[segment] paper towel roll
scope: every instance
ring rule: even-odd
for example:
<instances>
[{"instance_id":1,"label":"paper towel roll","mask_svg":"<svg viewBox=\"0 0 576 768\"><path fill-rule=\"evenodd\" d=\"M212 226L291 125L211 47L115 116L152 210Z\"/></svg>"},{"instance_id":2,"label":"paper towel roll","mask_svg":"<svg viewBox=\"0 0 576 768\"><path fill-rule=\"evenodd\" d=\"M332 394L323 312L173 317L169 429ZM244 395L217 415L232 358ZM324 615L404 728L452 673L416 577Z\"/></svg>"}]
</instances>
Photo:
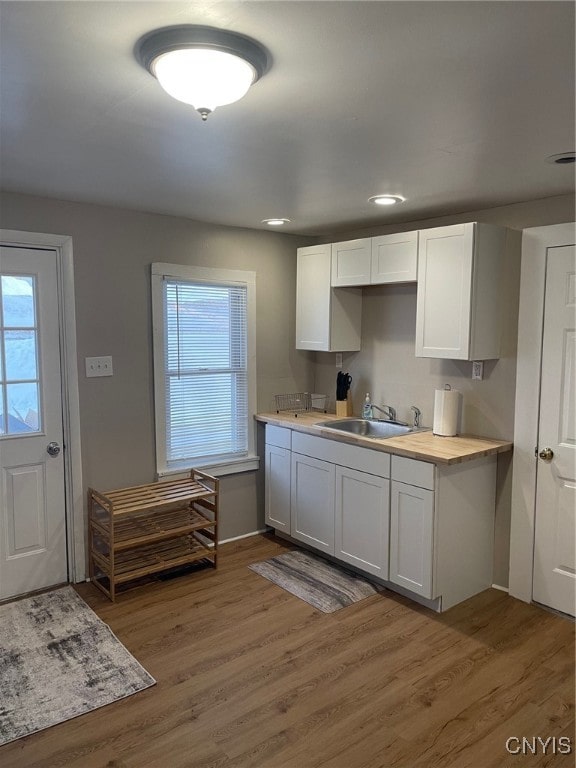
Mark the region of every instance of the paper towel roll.
<instances>
[{"instance_id":1,"label":"paper towel roll","mask_svg":"<svg viewBox=\"0 0 576 768\"><path fill-rule=\"evenodd\" d=\"M457 435L458 429L458 418L461 394L458 390L446 389L435 391L434 413L433 426L433 434L443 436L453 436Z\"/></svg>"}]
</instances>

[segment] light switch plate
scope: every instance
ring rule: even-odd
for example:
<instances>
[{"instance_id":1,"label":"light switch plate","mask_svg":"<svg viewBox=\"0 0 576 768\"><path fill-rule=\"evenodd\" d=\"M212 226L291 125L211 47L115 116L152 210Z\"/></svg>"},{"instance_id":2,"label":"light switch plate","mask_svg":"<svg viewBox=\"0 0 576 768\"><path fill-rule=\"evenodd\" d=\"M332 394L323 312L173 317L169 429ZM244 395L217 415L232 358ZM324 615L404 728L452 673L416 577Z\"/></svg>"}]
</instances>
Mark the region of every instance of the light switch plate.
<instances>
[{"instance_id":1,"label":"light switch plate","mask_svg":"<svg viewBox=\"0 0 576 768\"><path fill-rule=\"evenodd\" d=\"M85 357L86 377L92 377L113 376L112 356L103 356L99 357Z\"/></svg>"},{"instance_id":2,"label":"light switch plate","mask_svg":"<svg viewBox=\"0 0 576 768\"><path fill-rule=\"evenodd\" d=\"M341 369L343 364L343 357L342 353L337 352L335 356L335 361L337 369Z\"/></svg>"}]
</instances>

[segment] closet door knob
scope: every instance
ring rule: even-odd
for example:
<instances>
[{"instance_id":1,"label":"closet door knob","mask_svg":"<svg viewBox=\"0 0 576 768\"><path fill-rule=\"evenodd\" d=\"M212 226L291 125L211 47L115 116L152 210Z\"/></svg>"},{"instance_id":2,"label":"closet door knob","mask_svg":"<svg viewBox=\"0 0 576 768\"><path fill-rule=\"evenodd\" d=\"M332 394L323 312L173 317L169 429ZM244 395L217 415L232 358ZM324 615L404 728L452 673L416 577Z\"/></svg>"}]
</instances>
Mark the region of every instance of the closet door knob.
<instances>
[{"instance_id":1,"label":"closet door knob","mask_svg":"<svg viewBox=\"0 0 576 768\"><path fill-rule=\"evenodd\" d=\"M545 448L539 452L539 456L542 460L546 461L550 461L554 458L554 453L552 449L548 447Z\"/></svg>"}]
</instances>

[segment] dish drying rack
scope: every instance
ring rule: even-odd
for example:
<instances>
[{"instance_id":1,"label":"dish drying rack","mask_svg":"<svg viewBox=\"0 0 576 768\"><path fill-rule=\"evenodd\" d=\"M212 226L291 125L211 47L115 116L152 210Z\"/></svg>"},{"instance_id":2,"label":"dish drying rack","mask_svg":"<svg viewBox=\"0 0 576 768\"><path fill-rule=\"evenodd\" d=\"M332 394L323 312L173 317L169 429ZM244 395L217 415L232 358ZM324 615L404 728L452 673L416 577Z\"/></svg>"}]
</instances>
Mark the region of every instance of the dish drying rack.
<instances>
[{"instance_id":1,"label":"dish drying rack","mask_svg":"<svg viewBox=\"0 0 576 768\"><path fill-rule=\"evenodd\" d=\"M300 413L312 411L326 412L326 404L327 396L323 394L305 393L292 393L288 394L280 394L274 396L276 409L277 413L288 411L293 412L296 417Z\"/></svg>"}]
</instances>

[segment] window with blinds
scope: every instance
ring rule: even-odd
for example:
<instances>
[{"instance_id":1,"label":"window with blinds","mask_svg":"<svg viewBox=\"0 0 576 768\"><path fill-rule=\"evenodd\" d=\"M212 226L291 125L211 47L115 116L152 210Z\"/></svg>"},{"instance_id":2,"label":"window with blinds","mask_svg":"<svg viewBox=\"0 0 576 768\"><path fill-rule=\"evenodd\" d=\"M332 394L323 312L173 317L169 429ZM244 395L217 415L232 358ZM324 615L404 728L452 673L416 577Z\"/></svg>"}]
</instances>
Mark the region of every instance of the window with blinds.
<instances>
[{"instance_id":1,"label":"window with blinds","mask_svg":"<svg viewBox=\"0 0 576 768\"><path fill-rule=\"evenodd\" d=\"M247 315L247 286L190 281L164 277L164 382L167 467L198 464L210 460L226 460L246 456L248 452L248 416Z\"/></svg>"},{"instance_id":2,"label":"window with blinds","mask_svg":"<svg viewBox=\"0 0 576 768\"><path fill-rule=\"evenodd\" d=\"M159 477L181 473L193 467L204 467L218 476L258 469L259 457L255 451L256 369L256 274L250 271L153 262L151 269L156 445L157 472Z\"/></svg>"}]
</instances>

